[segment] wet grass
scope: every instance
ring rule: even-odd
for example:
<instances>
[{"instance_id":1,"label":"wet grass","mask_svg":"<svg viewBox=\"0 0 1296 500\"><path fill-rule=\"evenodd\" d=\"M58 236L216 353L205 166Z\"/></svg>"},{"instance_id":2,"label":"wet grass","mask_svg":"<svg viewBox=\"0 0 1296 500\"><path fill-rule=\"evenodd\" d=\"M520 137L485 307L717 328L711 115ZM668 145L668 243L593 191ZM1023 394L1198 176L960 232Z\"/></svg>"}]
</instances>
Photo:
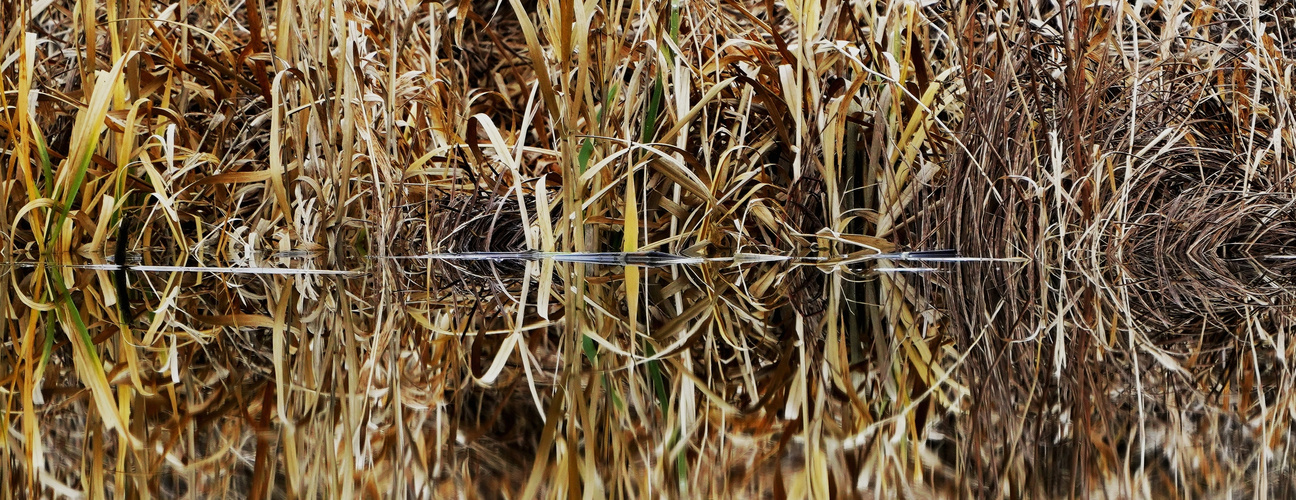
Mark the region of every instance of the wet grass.
<instances>
[{"instance_id":1,"label":"wet grass","mask_svg":"<svg viewBox=\"0 0 1296 500\"><path fill-rule=\"evenodd\" d=\"M1 497L583 497L1285 497L1296 494L1290 439L1296 405L1292 359L1294 210L1290 78L1296 12L1281 2L1048 3L912 2L406 2L8 2L1 12L0 51L0 391Z\"/></svg>"}]
</instances>

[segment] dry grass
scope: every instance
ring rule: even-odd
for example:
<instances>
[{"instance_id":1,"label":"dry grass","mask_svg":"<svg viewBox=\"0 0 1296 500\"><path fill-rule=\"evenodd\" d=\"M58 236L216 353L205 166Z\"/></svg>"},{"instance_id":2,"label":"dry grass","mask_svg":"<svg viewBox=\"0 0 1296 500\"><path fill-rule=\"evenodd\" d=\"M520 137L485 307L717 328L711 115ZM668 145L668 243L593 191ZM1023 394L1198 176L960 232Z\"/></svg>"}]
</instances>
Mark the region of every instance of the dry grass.
<instances>
[{"instance_id":1,"label":"dry grass","mask_svg":"<svg viewBox=\"0 0 1296 500\"><path fill-rule=\"evenodd\" d=\"M1020 255L1032 262L1010 273L991 265L968 265L952 284L953 329L961 347L981 338L959 373L979 396L957 421L964 491L985 494L1004 490L1030 496L1200 497L1233 494L1280 497L1293 495L1291 347L1285 337L1292 320L1289 269L1267 256L1289 253L1291 212L1291 96L1278 69L1291 64L1291 7L1172 2L1139 7L1019 6L996 15L963 16L967 62L967 108L988 111L967 115L961 136L968 149L958 151L950 161L949 182L936 194L947 208L929 222L938 244L958 247L971 255Z\"/></svg>"},{"instance_id":2,"label":"dry grass","mask_svg":"<svg viewBox=\"0 0 1296 500\"><path fill-rule=\"evenodd\" d=\"M1136 4L786 1L394 2L9 2L1 10L0 51L0 279L0 398L4 403L0 498L85 497L1069 497L1291 496L1293 395L1291 281L1296 197L1290 164L1295 11L1283 3L1184 1ZM532 260L452 260L428 257L463 252L668 254L695 257L696 265L642 266ZM949 248L983 261L881 259L894 250ZM163 267L148 271L103 265L109 261ZM926 266L938 271L913 273L878 268Z\"/></svg>"}]
</instances>

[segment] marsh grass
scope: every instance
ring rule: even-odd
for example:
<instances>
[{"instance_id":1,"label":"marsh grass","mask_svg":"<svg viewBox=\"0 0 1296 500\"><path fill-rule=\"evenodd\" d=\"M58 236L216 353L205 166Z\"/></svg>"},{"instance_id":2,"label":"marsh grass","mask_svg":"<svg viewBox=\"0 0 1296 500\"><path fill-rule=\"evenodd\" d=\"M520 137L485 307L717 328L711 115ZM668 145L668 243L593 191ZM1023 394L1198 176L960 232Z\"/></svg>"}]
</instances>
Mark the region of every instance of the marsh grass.
<instances>
[{"instance_id":1,"label":"marsh grass","mask_svg":"<svg viewBox=\"0 0 1296 500\"><path fill-rule=\"evenodd\" d=\"M1289 152L1290 97L1272 72L1290 61L1290 8L1254 11L1257 6L1172 4L1152 8L1068 6L1010 9L992 23L964 22L968 62L966 109L986 110L963 121L963 145L949 162L951 179L937 195L945 204L941 216L928 219L939 245L955 246L969 255L1025 255L1032 261L1011 274L986 265L967 265L950 288L963 299L950 301L957 345L981 339L962 366L962 375L980 395L957 424L969 485L994 485L1032 496L1208 496L1226 494L1291 495L1290 412L1274 409L1291 403L1290 346L1282 338L1291 321L1290 289L1269 248L1289 245L1291 174Z\"/></svg>"},{"instance_id":2,"label":"marsh grass","mask_svg":"<svg viewBox=\"0 0 1296 500\"><path fill-rule=\"evenodd\" d=\"M1294 412L1291 327L1292 111L1288 77L1295 23L1291 6L1206 2L1096 5L1042 2L626 2L143 2L8 2L1 11L0 54L0 262L0 388L3 497L836 497L1291 496L1290 436ZM688 259L670 266L604 265L541 256L668 256ZM527 258L442 259L483 252Z\"/></svg>"}]
</instances>

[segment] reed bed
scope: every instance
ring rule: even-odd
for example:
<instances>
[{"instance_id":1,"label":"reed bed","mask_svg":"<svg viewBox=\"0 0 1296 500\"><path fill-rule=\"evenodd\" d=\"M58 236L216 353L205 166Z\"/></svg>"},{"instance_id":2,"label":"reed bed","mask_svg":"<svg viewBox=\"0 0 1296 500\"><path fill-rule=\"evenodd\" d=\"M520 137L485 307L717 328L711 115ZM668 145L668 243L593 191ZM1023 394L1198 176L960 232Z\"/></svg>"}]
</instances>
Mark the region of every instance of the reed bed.
<instances>
[{"instance_id":1,"label":"reed bed","mask_svg":"<svg viewBox=\"0 0 1296 500\"><path fill-rule=\"evenodd\" d=\"M1291 63L1290 6L1181 2L1103 6L1028 4L963 16L967 110L948 174L951 181L934 191L945 209L927 220L939 244L957 247L969 255L1022 256L1030 262L1009 273L991 264L968 265L951 282L951 328L959 346L973 345L959 375L979 397L949 424L958 441L964 492L1042 497L1212 497L1220 495L1289 496L1293 492L1290 433L1292 386L1286 333L1291 321L1291 290L1281 255L1290 244L1292 173L1289 155L1291 99L1278 69Z\"/></svg>"},{"instance_id":2,"label":"reed bed","mask_svg":"<svg viewBox=\"0 0 1296 500\"><path fill-rule=\"evenodd\" d=\"M1296 13L1286 4L1200 1L1141 3L891 1L453 2L66 2L14 1L1 7L0 58L0 279L0 421L0 497L472 497L1160 497L1293 494L1291 327L1293 210L1290 66ZM656 256L687 259L688 265L604 265L538 255ZM538 258L444 259L483 252Z\"/></svg>"}]
</instances>

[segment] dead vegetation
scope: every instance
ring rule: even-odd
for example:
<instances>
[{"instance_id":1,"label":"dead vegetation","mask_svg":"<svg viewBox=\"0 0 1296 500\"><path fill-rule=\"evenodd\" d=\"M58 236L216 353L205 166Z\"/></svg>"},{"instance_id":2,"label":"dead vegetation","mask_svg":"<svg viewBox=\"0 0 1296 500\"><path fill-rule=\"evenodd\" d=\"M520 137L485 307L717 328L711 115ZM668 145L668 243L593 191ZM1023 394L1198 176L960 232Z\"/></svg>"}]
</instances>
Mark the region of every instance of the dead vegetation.
<instances>
[{"instance_id":1,"label":"dead vegetation","mask_svg":"<svg viewBox=\"0 0 1296 500\"><path fill-rule=\"evenodd\" d=\"M1 11L0 52L0 279L0 400L4 401L0 498L67 497L852 497L1161 497L1293 494L1290 433L1296 410L1292 367L1293 113L1288 68L1296 54L1296 12L1283 2L753 2L401 2L125 2L8 2ZM696 257L696 265L645 267L533 260L442 260L428 256L478 252L650 252ZM953 248L976 261L878 259L879 253Z\"/></svg>"},{"instance_id":2,"label":"dead vegetation","mask_svg":"<svg viewBox=\"0 0 1296 500\"><path fill-rule=\"evenodd\" d=\"M1002 488L1032 497L1107 495L1111 496L1194 497L1225 494L1290 495L1293 487L1288 438L1292 424L1291 347L1283 340L1291 320L1291 297L1279 256L1288 252L1292 181L1289 155L1291 102L1277 69L1290 63L1291 34L1279 9L1248 13L1256 4L1177 3L1138 6L1022 5L997 13L985 11L963 16L964 53L968 55L967 110L961 139L967 148L952 155L948 184L934 193L948 208L929 222L940 244L959 248L969 255L1028 256L1031 262L1010 273L988 264L969 264L953 281L953 328L961 349L975 344L960 372L977 396L950 432L960 437L964 490L988 495Z\"/></svg>"}]
</instances>

